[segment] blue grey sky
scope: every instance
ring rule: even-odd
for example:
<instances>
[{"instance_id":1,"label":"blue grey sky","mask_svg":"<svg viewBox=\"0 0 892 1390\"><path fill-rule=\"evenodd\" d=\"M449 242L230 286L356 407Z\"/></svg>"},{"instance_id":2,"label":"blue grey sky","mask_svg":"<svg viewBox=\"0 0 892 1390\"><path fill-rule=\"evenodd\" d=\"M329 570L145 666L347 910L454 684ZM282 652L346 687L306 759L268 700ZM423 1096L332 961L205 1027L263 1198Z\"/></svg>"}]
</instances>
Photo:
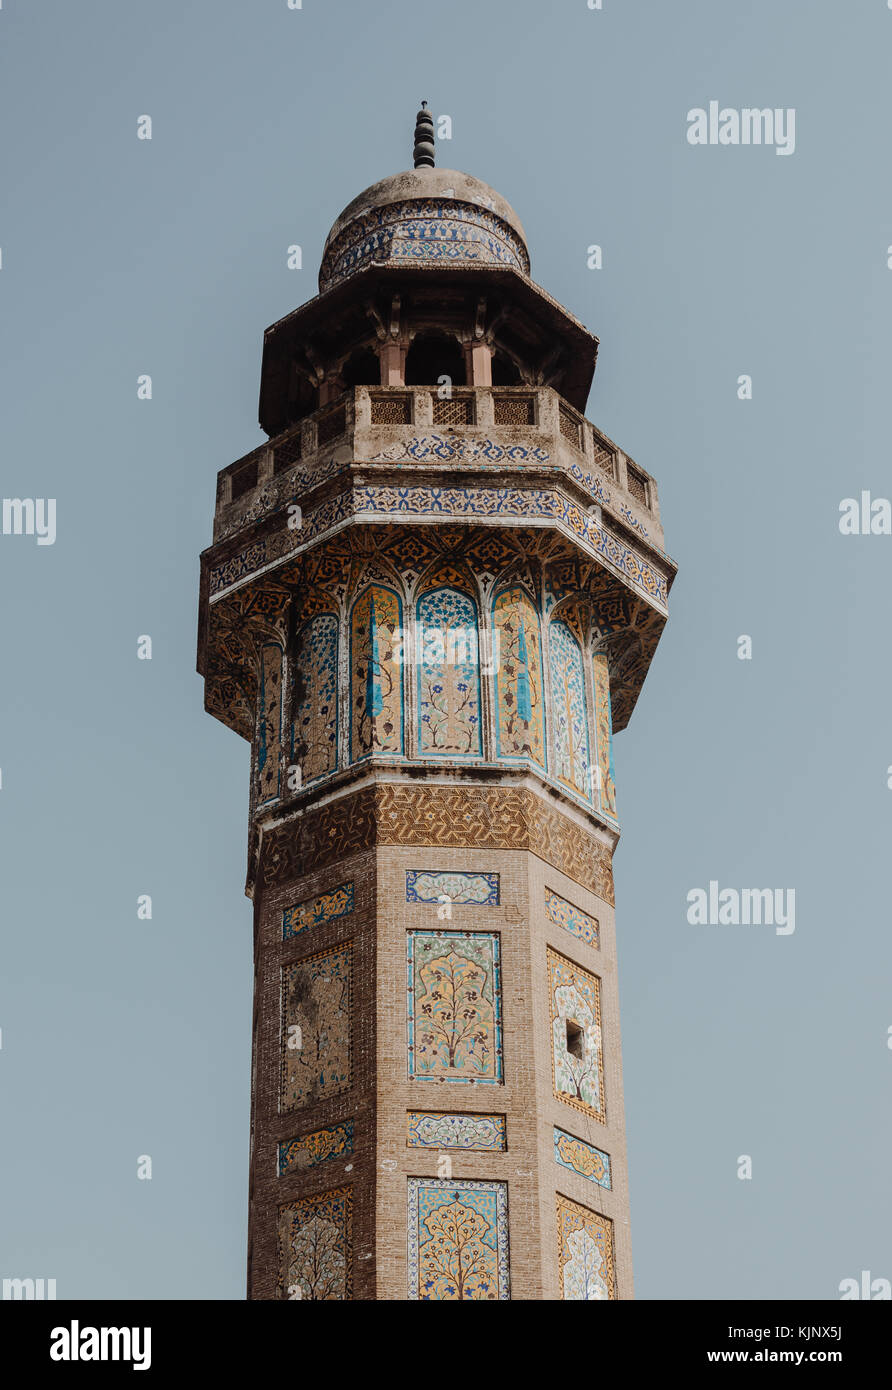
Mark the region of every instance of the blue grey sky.
<instances>
[{"instance_id":1,"label":"blue grey sky","mask_svg":"<svg viewBox=\"0 0 892 1390\"><path fill-rule=\"evenodd\" d=\"M843 1278L892 1277L889 1181L892 1000L889 579L892 536L840 536L837 509L845 496L888 496L892 191L888 176L892 15L884 0L605 0L599 12L582 0L303 0L151 0L5 0L0 11L0 463L3 495L57 498L56 544L0 534L0 841L3 923L0 950L0 1277L55 1277L58 1297L244 1297L252 986L250 905L244 897L248 746L204 713L195 655L199 552L210 543L216 471L255 446L262 329L313 295L322 241L339 211L361 188L408 165L419 99L454 120L437 162L485 178L516 207L529 237L533 276L602 339L587 415L658 479L668 549L680 565L667 631L616 759L623 837L616 859L620 977L636 1287L639 1298L836 1298ZM796 931L689 925L686 894L713 879L722 886L795 889ZM709 104L796 109L796 151L688 144L686 114ZM152 635L153 661L136 661L138 635ZM304 270L286 269L289 244L303 246ZM137 895L153 896L153 920L137 920ZM152 375L152 402L137 401L137 376ZM152 1155L153 1180L137 1181L138 1155ZM603 270L587 269L586 248L603 246ZM152 142L135 138L140 115L153 117ZM737 400L739 375L752 375L753 400ZM737 659L739 635L752 636L752 661ZM752 1155L753 1180L737 1179L742 1154Z\"/></svg>"}]
</instances>

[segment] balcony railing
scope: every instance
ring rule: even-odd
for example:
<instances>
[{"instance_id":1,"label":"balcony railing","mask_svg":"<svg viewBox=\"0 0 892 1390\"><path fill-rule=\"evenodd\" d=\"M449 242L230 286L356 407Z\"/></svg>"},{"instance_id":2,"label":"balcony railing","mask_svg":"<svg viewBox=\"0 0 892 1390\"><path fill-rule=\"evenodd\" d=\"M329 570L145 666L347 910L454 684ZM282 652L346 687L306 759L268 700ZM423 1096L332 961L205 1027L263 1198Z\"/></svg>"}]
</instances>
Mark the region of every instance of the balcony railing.
<instances>
[{"instance_id":1,"label":"balcony railing","mask_svg":"<svg viewBox=\"0 0 892 1390\"><path fill-rule=\"evenodd\" d=\"M427 429L446 431L471 429L482 439L488 430L556 437L576 456L567 471L579 481L602 475L627 495L617 497L615 506L627 525L646 538L648 531L635 516L635 508L657 518L655 481L549 387L454 387L449 396L441 397L435 387L356 387L221 471L218 477L218 519L222 531L230 532L244 510L254 515L272 481L299 465L308 467L319 450L332 448L352 432L384 440L389 434L398 440ZM257 491L257 505L243 500ZM243 505L230 513L235 502Z\"/></svg>"}]
</instances>

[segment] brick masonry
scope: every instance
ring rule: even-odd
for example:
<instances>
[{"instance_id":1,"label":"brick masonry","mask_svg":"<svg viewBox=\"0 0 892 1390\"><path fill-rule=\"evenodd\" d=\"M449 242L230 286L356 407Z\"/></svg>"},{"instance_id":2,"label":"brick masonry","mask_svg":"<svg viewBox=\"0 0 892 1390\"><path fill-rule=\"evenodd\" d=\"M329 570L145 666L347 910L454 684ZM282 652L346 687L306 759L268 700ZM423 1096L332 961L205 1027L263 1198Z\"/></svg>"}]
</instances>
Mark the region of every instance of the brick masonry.
<instances>
[{"instance_id":1,"label":"brick masonry","mask_svg":"<svg viewBox=\"0 0 892 1390\"><path fill-rule=\"evenodd\" d=\"M438 1151L406 1147L406 1112L419 1109L506 1114L508 1139L505 1153L451 1152L455 1180L498 1180L508 1184L511 1298L554 1299L560 1297L555 1196L559 1192L614 1222L618 1297L633 1297L613 906L528 850L428 848L423 858L426 869L499 874L502 900L494 905L452 904L450 920L437 919L437 905L406 901L406 873L420 866L417 846L371 848L298 877L273 882L256 897L257 959L249 1276L250 1298L277 1297L276 1225L279 1205L339 1185L352 1185L354 1200L354 1299L401 1300L407 1298L407 1179L437 1176ZM504 1084L497 1086L408 1079L406 1060L406 936L418 928L497 932L501 943L504 1031ZM352 941L355 961L353 1004L353 1084L349 1091L313 1105L305 1114L279 1114L280 978L283 964ZM608 1122L602 1125L553 1096L546 958L549 946L600 978ZM353 1119L355 1153L285 1177L276 1177L278 1141ZM316 925L297 939L282 941L282 912L295 902L314 898L346 882L354 883L355 911ZM606 1192L554 1162L553 1132L556 1125L610 1154L614 1188ZM549 918L544 905L546 886L600 921L601 949L575 939Z\"/></svg>"}]
</instances>

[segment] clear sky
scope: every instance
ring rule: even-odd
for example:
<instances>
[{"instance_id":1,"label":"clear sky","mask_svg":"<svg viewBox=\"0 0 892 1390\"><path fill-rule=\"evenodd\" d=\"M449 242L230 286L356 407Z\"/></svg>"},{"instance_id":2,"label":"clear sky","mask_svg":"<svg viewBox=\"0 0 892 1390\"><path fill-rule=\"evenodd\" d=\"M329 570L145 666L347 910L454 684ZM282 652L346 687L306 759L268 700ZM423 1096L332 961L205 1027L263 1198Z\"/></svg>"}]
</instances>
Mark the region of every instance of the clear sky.
<instances>
[{"instance_id":1,"label":"clear sky","mask_svg":"<svg viewBox=\"0 0 892 1390\"><path fill-rule=\"evenodd\" d=\"M889 583L892 536L841 536L841 499L892 494L889 460L892 15L884 0L605 0L599 12L582 0L307 0L295 11L282 0L4 0L0 12L0 462L3 496L57 499L56 544L0 534L0 902L0 1276L56 1278L58 1297L244 1297L251 1016L251 908L245 897L248 746L204 713L195 657L199 552L210 543L216 471L262 441L256 422L262 329L311 296L324 237L341 208L365 186L410 164L414 114L422 97L454 123L437 161L485 178L516 207L529 237L533 277L601 337L601 353L587 414L658 479L668 548L680 565L667 632L616 758L623 837L616 859L620 977L636 1287L639 1298L836 1298L842 1278L892 1275L889 1181L892 998ZM688 144L687 111L709 104L796 109L796 151ZM688 924L687 893L714 880L723 887L795 889L796 930ZM304 247L304 270L286 268L289 244ZM137 920L137 895L152 894L152 921ZM153 400L137 401L138 375L152 375ZM136 660L139 635L153 637L153 661ZM137 140L137 118L152 115L153 140ZM603 269L587 269L586 249L603 247ZM152 1181L136 1179L141 1154L152 1156ZM753 400L738 400L740 375L752 375ZM752 1180L737 1178L739 1155L752 1156ZM737 659L742 634L752 637L752 660Z\"/></svg>"}]
</instances>

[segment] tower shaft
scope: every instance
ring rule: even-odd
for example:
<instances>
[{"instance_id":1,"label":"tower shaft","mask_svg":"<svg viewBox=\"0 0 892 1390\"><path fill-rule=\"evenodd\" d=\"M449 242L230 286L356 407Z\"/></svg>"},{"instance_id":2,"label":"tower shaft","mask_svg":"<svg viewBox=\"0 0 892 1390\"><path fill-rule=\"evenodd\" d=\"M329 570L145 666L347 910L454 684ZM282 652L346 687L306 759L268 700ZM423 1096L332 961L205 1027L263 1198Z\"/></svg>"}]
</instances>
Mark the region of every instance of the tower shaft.
<instances>
[{"instance_id":1,"label":"tower shaft","mask_svg":"<svg viewBox=\"0 0 892 1390\"><path fill-rule=\"evenodd\" d=\"M674 568L663 550L655 482L582 415L598 341L532 283L522 228L504 200L468 176L423 165L361 194L335 224L323 257L321 296L267 331L260 405L270 442L219 474L214 544L203 556L199 658L208 709L252 742L252 778L248 886L255 913L255 990L248 1290L250 1298L418 1300L632 1298L632 1279L612 859L619 835L612 737L626 725L664 623Z\"/></svg>"}]
</instances>

